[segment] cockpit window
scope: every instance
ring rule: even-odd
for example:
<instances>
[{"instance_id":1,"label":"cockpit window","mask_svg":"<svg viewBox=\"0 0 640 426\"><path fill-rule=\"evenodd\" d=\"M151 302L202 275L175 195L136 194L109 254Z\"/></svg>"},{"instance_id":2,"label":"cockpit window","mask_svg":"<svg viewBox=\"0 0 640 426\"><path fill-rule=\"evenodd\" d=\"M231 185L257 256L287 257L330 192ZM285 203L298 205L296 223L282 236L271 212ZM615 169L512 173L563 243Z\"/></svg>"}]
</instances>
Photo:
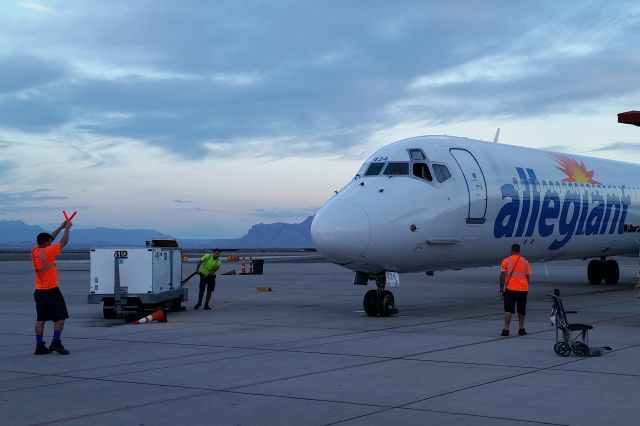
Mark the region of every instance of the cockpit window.
<instances>
[{"instance_id":1,"label":"cockpit window","mask_svg":"<svg viewBox=\"0 0 640 426\"><path fill-rule=\"evenodd\" d=\"M411 160L417 161L426 160L426 159L425 155L421 149L410 149L408 150Z\"/></svg>"},{"instance_id":2,"label":"cockpit window","mask_svg":"<svg viewBox=\"0 0 640 426\"><path fill-rule=\"evenodd\" d=\"M447 167L443 165L437 164L432 164L433 170L437 181L441 183L447 180L451 177L451 175Z\"/></svg>"},{"instance_id":3,"label":"cockpit window","mask_svg":"<svg viewBox=\"0 0 640 426\"><path fill-rule=\"evenodd\" d=\"M386 163L371 163L365 173L365 176L372 176L379 175L385 164Z\"/></svg>"},{"instance_id":4,"label":"cockpit window","mask_svg":"<svg viewBox=\"0 0 640 426\"><path fill-rule=\"evenodd\" d=\"M384 175L391 176L395 176L408 175L409 169L409 162L389 162L386 167L384 171Z\"/></svg>"},{"instance_id":5,"label":"cockpit window","mask_svg":"<svg viewBox=\"0 0 640 426\"><path fill-rule=\"evenodd\" d=\"M430 171L426 163L414 163L413 166L413 173L416 177L427 180L428 181L432 181L432 176Z\"/></svg>"}]
</instances>

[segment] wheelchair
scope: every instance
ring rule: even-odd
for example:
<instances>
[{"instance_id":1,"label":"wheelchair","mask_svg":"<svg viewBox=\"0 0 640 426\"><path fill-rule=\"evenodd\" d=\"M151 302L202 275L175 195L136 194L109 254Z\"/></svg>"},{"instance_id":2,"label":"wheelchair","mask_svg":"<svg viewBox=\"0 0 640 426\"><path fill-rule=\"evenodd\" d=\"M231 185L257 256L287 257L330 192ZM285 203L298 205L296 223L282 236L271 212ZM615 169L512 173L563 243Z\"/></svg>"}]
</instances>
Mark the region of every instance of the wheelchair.
<instances>
[{"instance_id":1,"label":"wheelchair","mask_svg":"<svg viewBox=\"0 0 640 426\"><path fill-rule=\"evenodd\" d=\"M559 289L554 289L554 295L548 295L552 298L553 302L550 320L555 329L556 342L554 346L554 352L563 357L567 357L572 353L580 357L593 356L601 356L604 352L613 350L610 346L598 347L588 347L588 331L594 328L589 324L570 323L567 318L566 314L574 314L578 311L566 311L563 306Z\"/></svg>"}]
</instances>

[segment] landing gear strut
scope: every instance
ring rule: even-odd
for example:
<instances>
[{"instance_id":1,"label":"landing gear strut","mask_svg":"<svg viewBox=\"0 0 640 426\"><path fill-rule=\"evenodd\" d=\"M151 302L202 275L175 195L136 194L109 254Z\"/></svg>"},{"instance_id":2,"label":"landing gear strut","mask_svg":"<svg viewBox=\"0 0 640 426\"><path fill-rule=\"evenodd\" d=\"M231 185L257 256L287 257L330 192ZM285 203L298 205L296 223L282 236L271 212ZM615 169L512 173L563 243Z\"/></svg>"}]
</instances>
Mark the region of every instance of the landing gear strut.
<instances>
[{"instance_id":1,"label":"landing gear strut","mask_svg":"<svg viewBox=\"0 0 640 426\"><path fill-rule=\"evenodd\" d=\"M607 284L617 284L619 280L619 267L618 262L612 259L606 260L602 258L598 260L596 259L591 260L588 265L588 269L587 273L588 279L591 284L600 284L603 280Z\"/></svg>"},{"instance_id":2,"label":"landing gear strut","mask_svg":"<svg viewBox=\"0 0 640 426\"><path fill-rule=\"evenodd\" d=\"M385 290L386 280L386 275L384 271L375 275L377 290L370 290L366 292L363 301L363 306L365 311L368 316L378 316L386 317L399 312L395 307L395 300L393 295L389 290Z\"/></svg>"}]
</instances>

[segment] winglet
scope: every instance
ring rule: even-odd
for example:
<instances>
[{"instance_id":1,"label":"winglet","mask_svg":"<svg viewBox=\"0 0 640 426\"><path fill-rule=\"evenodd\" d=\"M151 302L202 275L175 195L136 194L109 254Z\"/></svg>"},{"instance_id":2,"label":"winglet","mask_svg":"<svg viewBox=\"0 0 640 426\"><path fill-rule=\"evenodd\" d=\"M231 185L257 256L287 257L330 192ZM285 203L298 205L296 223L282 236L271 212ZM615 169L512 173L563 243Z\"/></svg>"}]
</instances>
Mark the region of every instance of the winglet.
<instances>
[{"instance_id":1,"label":"winglet","mask_svg":"<svg viewBox=\"0 0 640 426\"><path fill-rule=\"evenodd\" d=\"M500 128L498 128L496 132L494 137L493 142L496 143L498 142L500 132Z\"/></svg>"}]
</instances>

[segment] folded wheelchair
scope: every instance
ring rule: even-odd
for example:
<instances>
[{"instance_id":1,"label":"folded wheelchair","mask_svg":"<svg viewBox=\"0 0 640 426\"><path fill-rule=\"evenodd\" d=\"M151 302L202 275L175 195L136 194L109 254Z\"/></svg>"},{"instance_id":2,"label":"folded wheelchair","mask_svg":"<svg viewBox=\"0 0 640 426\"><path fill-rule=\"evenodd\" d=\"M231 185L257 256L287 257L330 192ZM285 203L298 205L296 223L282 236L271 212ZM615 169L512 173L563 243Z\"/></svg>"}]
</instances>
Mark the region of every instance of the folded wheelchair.
<instances>
[{"instance_id":1,"label":"folded wheelchair","mask_svg":"<svg viewBox=\"0 0 640 426\"><path fill-rule=\"evenodd\" d=\"M548 295L552 298L553 303L550 320L551 320L551 325L555 327L556 335L556 342L554 346L554 351L559 355L564 357L568 356L573 352L575 355L583 357L590 356L601 356L604 352L613 350L610 346L598 347L588 347L588 331L594 328L590 325L577 323L570 323L567 318L566 314L570 314L577 313L577 311L565 311L560 295L559 289L554 289L554 295Z\"/></svg>"}]
</instances>

